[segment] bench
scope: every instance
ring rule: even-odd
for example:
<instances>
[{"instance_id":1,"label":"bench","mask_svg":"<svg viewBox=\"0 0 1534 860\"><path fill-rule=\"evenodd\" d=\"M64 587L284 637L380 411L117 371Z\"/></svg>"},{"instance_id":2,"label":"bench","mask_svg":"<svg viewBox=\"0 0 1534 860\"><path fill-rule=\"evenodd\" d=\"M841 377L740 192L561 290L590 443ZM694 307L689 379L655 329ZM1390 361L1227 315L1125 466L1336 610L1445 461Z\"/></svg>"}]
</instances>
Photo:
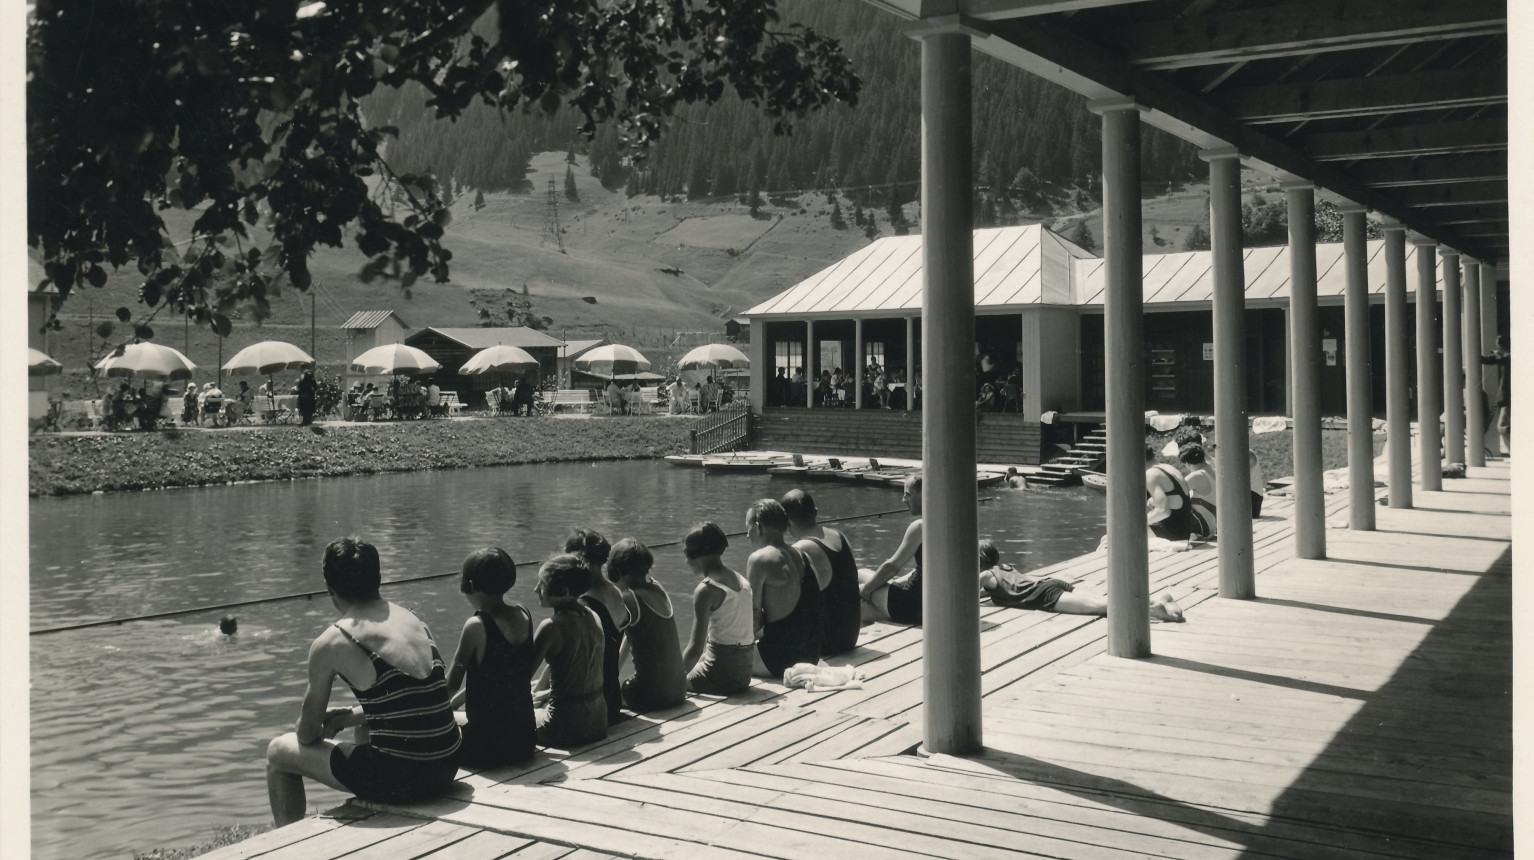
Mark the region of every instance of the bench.
<instances>
[{"instance_id":1,"label":"bench","mask_svg":"<svg viewBox=\"0 0 1534 860\"><path fill-rule=\"evenodd\" d=\"M582 389L566 390L555 390L548 402L551 410L557 411L559 407L568 407L573 410L584 412L589 411L593 403L588 391Z\"/></svg>"},{"instance_id":2,"label":"bench","mask_svg":"<svg viewBox=\"0 0 1534 860\"><path fill-rule=\"evenodd\" d=\"M457 417L467 405L460 401L457 391L440 391L439 396L439 402L434 414L447 417Z\"/></svg>"},{"instance_id":3,"label":"bench","mask_svg":"<svg viewBox=\"0 0 1534 860\"><path fill-rule=\"evenodd\" d=\"M657 405L659 388L646 387L639 390L637 398L628 401L631 414L653 414Z\"/></svg>"}]
</instances>

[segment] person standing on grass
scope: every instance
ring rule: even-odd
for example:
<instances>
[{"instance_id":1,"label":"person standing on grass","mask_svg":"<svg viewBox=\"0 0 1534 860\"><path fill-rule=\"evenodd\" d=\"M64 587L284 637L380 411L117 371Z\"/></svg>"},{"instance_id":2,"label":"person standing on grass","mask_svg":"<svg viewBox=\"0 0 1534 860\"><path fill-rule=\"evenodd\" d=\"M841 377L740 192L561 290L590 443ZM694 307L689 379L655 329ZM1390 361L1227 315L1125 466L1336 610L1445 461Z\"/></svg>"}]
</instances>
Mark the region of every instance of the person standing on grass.
<instances>
[{"instance_id":1,"label":"person standing on grass","mask_svg":"<svg viewBox=\"0 0 1534 860\"><path fill-rule=\"evenodd\" d=\"M794 547L804 554L815 574L823 603L821 652L823 656L836 656L855 650L861 626L861 599L859 593L858 567L854 553L845 535L836 529L818 525L818 512L811 495L800 489L793 489L783 495L780 502L787 516L791 535L795 540Z\"/></svg>"},{"instance_id":2,"label":"person standing on grass","mask_svg":"<svg viewBox=\"0 0 1534 860\"><path fill-rule=\"evenodd\" d=\"M781 679L785 670L797 663L815 663L820 659L823 608L818 578L801 551L787 544L784 536L790 525L783 507L774 499L761 499L751 505L746 515L747 536L756 549L748 558L747 573L754 599L754 617L758 640L752 673L760 677Z\"/></svg>"},{"instance_id":3,"label":"person standing on grass","mask_svg":"<svg viewBox=\"0 0 1534 860\"><path fill-rule=\"evenodd\" d=\"M296 729L273 740L267 749L267 783L274 822L279 827L303 818L306 810L305 777L370 801L412 801L442 795L452 785L461 757L461 734L454 717L443 663L428 628L413 613L380 597L380 564L376 548L358 538L348 536L326 546L322 570L328 593L340 616L313 641L307 659L308 682ZM327 708L331 689L338 676L351 688L360 706ZM358 728L353 742L335 741L336 734L346 727Z\"/></svg>"},{"instance_id":4,"label":"person standing on grass","mask_svg":"<svg viewBox=\"0 0 1534 860\"><path fill-rule=\"evenodd\" d=\"M297 404L301 418L301 425L307 426L312 424L316 410L317 386L313 371L305 369L297 385Z\"/></svg>"},{"instance_id":5,"label":"person standing on grass","mask_svg":"<svg viewBox=\"0 0 1534 860\"><path fill-rule=\"evenodd\" d=\"M454 707L464 707L460 720L464 737L464 763L477 768L496 767L530 758L534 751L536 726L531 687L533 668L533 626L530 614L521 604L507 604L503 597L516 583L516 566L509 554L497 547L487 547L470 554L463 563L459 589L476 611L463 625L458 648L446 680Z\"/></svg>"},{"instance_id":6,"label":"person standing on grass","mask_svg":"<svg viewBox=\"0 0 1534 860\"><path fill-rule=\"evenodd\" d=\"M623 538L613 546L608 560L607 575L633 598L635 619L624 631L621 649L632 658L634 671L632 676L624 680L621 687L623 702L631 710L640 713L668 708L683 703L687 686L672 603L665 589L649 576L654 560L648 546L633 538Z\"/></svg>"},{"instance_id":7,"label":"person standing on grass","mask_svg":"<svg viewBox=\"0 0 1534 860\"><path fill-rule=\"evenodd\" d=\"M721 557L728 546L728 538L716 523L706 522L694 526L683 540L683 551L689 567L701 580L693 593L694 622L683 655L683 666L688 670L687 681L689 692L727 696L746 690L750 685L755 643L753 627L753 600L751 587L747 579L724 565Z\"/></svg>"}]
</instances>

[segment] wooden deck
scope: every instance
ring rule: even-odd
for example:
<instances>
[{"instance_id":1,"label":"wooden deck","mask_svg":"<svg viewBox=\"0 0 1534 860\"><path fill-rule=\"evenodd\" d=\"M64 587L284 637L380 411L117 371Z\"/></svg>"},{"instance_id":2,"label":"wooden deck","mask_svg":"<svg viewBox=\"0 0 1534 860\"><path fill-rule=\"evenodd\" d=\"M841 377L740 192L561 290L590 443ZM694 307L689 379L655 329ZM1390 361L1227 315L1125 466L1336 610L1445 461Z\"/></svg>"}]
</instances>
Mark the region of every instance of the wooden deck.
<instances>
[{"instance_id":1,"label":"wooden deck","mask_svg":"<svg viewBox=\"0 0 1534 860\"><path fill-rule=\"evenodd\" d=\"M519 768L463 774L452 797L407 807L352 802L331 812L209 854L207 858L433 858L759 857L874 860L881 857L1333 857L1480 858L1512 855L1511 472L1503 461L1416 497L1413 510L1379 509L1376 533L1329 529L1326 561L1295 561L1288 500L1273 498L1253 537L1259 599L1218 600L1215 548L1152 557L1153 592L1170 587L1187 611L1187 624L1154 625L1152 659L1106 657L1103 621L981 606L985 754L967 758L919 755L922 696L919 630L881 625L867 628L853 660L870 676L863 690L815 694L759 683L748 694L723 701L699 698L676 710L621 722L600 745L548 753ZM1104 556L1092 553L1054 568L1086 590L1104 590ZM1346 491L1328 497L1332 520L1345 520Z\"/></svg>"}]
</instances>

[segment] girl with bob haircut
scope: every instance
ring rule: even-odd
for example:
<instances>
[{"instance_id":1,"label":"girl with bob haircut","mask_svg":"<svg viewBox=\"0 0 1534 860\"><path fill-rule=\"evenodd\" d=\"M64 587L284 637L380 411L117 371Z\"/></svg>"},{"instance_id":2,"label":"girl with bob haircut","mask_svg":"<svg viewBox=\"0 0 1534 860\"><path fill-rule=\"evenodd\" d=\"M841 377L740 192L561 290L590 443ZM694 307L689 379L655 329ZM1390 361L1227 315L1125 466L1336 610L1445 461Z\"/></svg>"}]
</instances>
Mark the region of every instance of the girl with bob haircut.
<instances>
[{"instance_id":1,"label":"girl with bob haircut","mask_svg":"<svg viewBox=\"0 0 1534 860\"><path fill-rule=\"evenodd\" d=\"M645 544L633 538L625 538L613 546L607 569L608 576L633 596L635 620L626 628L622 646L631 656L635 673L621 684L624 703L635 712L655 711L681 704L685 698L687 684L672 603L665 589L649 577L654 562L653 555Z\"/></svg>"},{"instance_id":2,"label":"girl with bob haircut","mask_svg":"<svg viewBox=\"0 0 1534 860\"><path fill-rule=\"evenodd\" d=\"M604 738L608 724L606 703L603 692L603 632L597 617L578 600L589 586L592 578L586 560L574 554L558 554L542 563L535 591L542 605L553 610L553 615L540 623L534 634L533 667L547 662L548 699L537 718L537 740L543 745L567 749Z\"/></svg>"},{"instance_id":3,"label":"girl with bob haircut","mask_svg":"<svg viewBox=\"0 0 1534 860\"><path fill-rule=\"evenodd\" d=\"M635 614L631 596L604 578L603 567L609 561L611 548L606 538L594 530L578 529L565 538L564 551L584 558L591 573L591 584L579 600L595 614L601 624L604 639L603 686L609 725L622 719L621 708L623 702L620 683L620 661L623 632L633 621Z\"/></svg>"},{"instance_id":4,"label":"girl with bob haircut","mask_svg":"<svg viewBox=\"0 0 1534 860\"><path fill-rule=\"evenodd\" d=\"M751 587L745 578L723 564L721 556L729 544L723 531L715 522L705 522L694 526L684 539L684 554L690 569L702 578L693 593L694 619L691 635L683 655L683 667L690 667L687 677L688 688L693 692L728 696L749 688L754 653L753 602Z\"/></svg>"},{"instance_id":5,"label":"girl with bob haircut","mask_svg":"<svg viewBox=\"0 0 1534 860\"><path fill-rule=\"evenodd\" d=\"M533 667L533 626L530 614L521 604L507 604L503 597L516 583L516 566L509 554L497 547L485 547L470 554L463 563L459 588L475 611L465 622L447 681L454 707L465 707L460 719L464 737L464 761L478 769L498 766L527 759L534 753L535 719L531 688Z\"/></svg>"}]
</instances>

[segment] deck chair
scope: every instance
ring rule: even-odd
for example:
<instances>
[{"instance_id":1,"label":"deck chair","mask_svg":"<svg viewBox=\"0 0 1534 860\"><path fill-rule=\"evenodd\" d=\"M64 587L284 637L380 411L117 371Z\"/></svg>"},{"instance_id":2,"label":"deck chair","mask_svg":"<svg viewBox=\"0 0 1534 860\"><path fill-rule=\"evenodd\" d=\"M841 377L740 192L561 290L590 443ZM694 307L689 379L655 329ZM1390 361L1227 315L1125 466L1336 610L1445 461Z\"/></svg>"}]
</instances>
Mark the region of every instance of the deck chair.
<instances>
[{"instance_id":1,"label":"deck chair","mask_svg":"<svg viewBox=\"0 0 1534 860\"><path fill-rule=\"evenodd\" d=\"M1021 413L1021 395L1020 386L1013 383L1007 383L1002 386L1002 403L1001 412L1010 411Z\"/></svg>"}]
</instances>

